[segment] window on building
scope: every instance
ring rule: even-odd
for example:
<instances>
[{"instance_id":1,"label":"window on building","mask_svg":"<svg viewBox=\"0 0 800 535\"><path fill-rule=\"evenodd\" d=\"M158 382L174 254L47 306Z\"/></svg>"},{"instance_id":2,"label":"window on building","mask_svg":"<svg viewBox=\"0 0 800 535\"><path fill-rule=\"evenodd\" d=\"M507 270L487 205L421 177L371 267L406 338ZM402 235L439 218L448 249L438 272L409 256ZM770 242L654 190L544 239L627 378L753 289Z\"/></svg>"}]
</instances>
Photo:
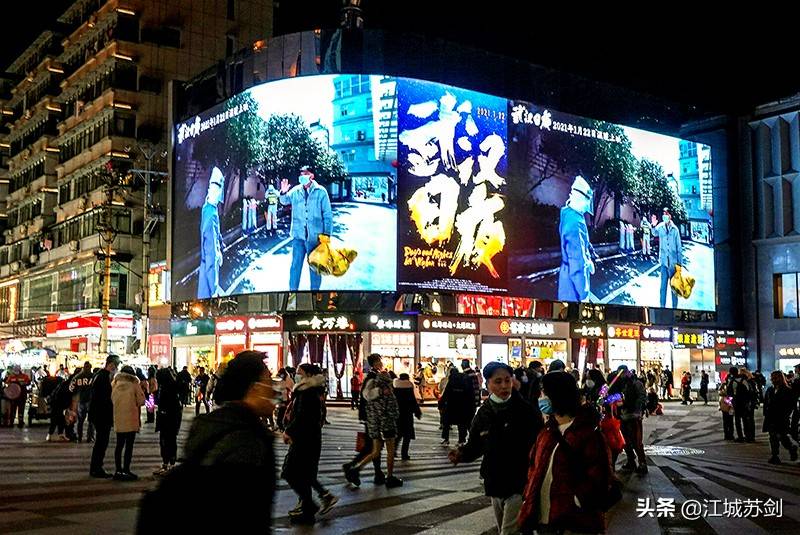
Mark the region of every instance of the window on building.
<instances>
[{"instance_id":1,"label":"window on building","mask_svg":"<svg viewBox=\"0 0 800 535\"><path fill-rule=\"evenodd\" d=\"M235 0L227 0L227 19L230 20L235 20Z\"/></svg>"},{"instance_id":2,"label":"window on building","mask_svg":"<svg viewBox=\"0 0 800 535\"><path fill-rule=\"evenodd\" d=\"M696 186L692 186L692 194L696 194L697 192L697 188Z\"/></svg>"},{"instance_id":3,"label":"window on building","mask_svg":"<svg viewBox=\"0 0 800 535\"><path fill-rule=\"evenodd\" d=\"M357 135L356 137L358 141L365 141L366 139L366 131L362 130L358 130L360 131L357 131Z\"/></svg>"},{"instance_id":4,"label":"window on building","mask_svg":"<svg viewBox=\"0 0 800 535\"><path fill-rule=\"evenodd\" d=\"M232 35L226 35L226 57L229 57L233 55L236 49L236 37Z\"/></svg>"},{"instance_id":5,"label":"window on building","mask_svg":"<svg viewBox=\"0 0 800 535\"><path fill-rule=\"evenodd\" d=\"M351 108L349 104L343 104L340 109L340 115L344 117L350 115L351 111Z\"/></svg>"},{"instance_id":6,"label":"window on building","mask_svg":"<svg viewBox=\"0 0 800 535\"><path fill-rule=\"evenodd\" d=\"M798 273L774 274L774 305L776 318L798 318Z\"/></svg>"}]
</instances>

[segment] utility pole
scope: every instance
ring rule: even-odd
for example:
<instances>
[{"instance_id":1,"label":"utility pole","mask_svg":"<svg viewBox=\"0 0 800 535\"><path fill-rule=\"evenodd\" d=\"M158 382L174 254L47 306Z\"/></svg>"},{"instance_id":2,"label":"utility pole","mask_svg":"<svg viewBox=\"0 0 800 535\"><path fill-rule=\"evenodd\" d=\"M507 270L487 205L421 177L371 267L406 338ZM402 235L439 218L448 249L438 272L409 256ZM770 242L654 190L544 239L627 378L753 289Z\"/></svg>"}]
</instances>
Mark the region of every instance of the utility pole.
<instances>
[{"instance_id":1,"label":"utility pole","mask_svg":"<svg viewBox=\"0 0 800 535\"><path fill-rule=\"evenodd\" d=\"M111 281L111 267L112 245L117 232L113 227L113 217L112 206L115 189L113 172L109 167L108 169L110 176L106 186L106 193L107 197L106 202L103 208L104 214L100 221L99 230L101 238L104 242L104 280L101 311L102 317L101 322L100 353L104 356L108 356L108 327L110 303Z\"/></svg>"},{"instance_id":2,"label":"utility pole","mask_svg":"<svg viewBox=\"0 0 800 535\"><path fill-rule=\"evenodd\" d=\"M145 160L145 170L133 169L132 172L136 173L143 179L145 187L144 193L142 251L142 277L141 320L142 324L141 337L141 347L146 357L148 354L149 310L149 301L150 279L149 280L151 234L158 223L163 221L163 214L153 214L151 209L152 201L152 176L166 177L168 173L152 170L152 162L154 157L161 152L163 152L163 148L158 145L140 144L139 148Z\"/></svg>"}]
</instances>

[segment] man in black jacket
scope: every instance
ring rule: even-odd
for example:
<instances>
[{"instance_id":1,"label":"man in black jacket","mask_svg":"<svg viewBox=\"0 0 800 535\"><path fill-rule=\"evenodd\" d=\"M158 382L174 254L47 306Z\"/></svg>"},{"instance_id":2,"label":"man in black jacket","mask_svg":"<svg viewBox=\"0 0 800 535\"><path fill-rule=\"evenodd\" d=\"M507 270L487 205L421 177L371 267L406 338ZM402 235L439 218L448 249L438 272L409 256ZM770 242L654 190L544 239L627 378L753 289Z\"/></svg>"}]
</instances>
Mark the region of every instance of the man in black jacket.
<instances>
[{"instance_id":1,"label":"man in black jacket","mask_svg":"<svg viewBox=\"0 0 800 535\"><path fill-rule=\"evenodd\" d=\"M82 371L72 379L69 385L69 391L78 398L77 436L79 442L83 442L83 434L84 424L89 412L91 397L92 383L93 375L91 363L87 361L84 364ZM90 420L88 431L87 442L94 442L94 427Z\"/></svg>"},{"instance_id":2,"label":"man in black jacket","mask_svg":"<svg viewBox=\"0 0 800 535\"><path fill-rule=\"evenodd\" d=\"M543 424L541 414L534 412L531 406L512 387L512 370L507 364L492 362L485 367L483 372L490 395L477 412L472 424L467 443L449 453L449 459L454 464L473 461L482 456L480 472L484 482L485 494L491 498L499 533L517 533L516 520L522 501L522 495L526 485L529 453Z\"/></svg>"},{"instance_id":3,"label":"man in black jacket","mask_svg":"<svg viewBox=\"0 0 800 535\"><path fill-rule=\"evenodd\" d=\"M111 354L107 357L105 367L96 374L92 382L91 391L91 398L89 408L89 421L94 425L96 432L96 438L92 453L90 469L90 476L97 478L108 478L113 477L103 470L104 457L108 446L110 432L113 425L113 405L111 397L112 388L111 381L119 366L120 360L118 356Z\"/></svg>"}]
</instances>

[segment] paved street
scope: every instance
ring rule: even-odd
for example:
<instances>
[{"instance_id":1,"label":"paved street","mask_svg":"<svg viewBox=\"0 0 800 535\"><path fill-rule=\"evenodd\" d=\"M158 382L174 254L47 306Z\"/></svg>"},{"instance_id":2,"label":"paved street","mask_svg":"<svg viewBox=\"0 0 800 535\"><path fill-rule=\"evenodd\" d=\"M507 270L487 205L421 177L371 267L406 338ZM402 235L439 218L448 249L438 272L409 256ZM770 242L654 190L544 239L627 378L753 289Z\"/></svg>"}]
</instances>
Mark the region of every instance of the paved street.
<instances>
[{"instance_id":1,"label":"paved street","mask_svg":"<svg viewBox=\"0 0 800 535\"><path fill-rule=\"evenodd\" d=\"M611 511L609 534L628 534L633 527L638 533L713 534L800 533L800 466L784 457L786 464L778 467L767 465L768 449L766 435L759 434L757 444L722 443L720 416L713 405L688 407L668 402L664 415L645 420L646 443L653 446L674 446L702 450L693 455L651 456L649 476L622 475L626 485L623 501ZM440 445L434 408L426 407L422 421L417 424L417 439L412 446L412 461L401 463L398 472L406 481L404 488L389 490L373 486L368 468L360 490L345 489L339 466L351 455L358 426L354 413L342 407L329 410L330 427L326 428L320 472L321 480L342 498L329 517L312 528L296 528L295 533L336 534L348 533L369 534L494 534L494 523L488 499L483 496L476 465L450 466ZM127 483L89 479L87 475L90 444L50 444L43 441L47 428L42 424L30 429L0 429L0 533L66 534L71 533L130 533L135 523L136 509L141 491L154 485L150 473L159 465L157 437L149 424L137 439L132 470L143 477L139 482ZM760 499L783 499L783 518L710 518L691 521L681 518L680 505L687 500ZM677 508L674 518L636 518L637 499L674 498ZM285 513L296 503L295 495L280 481L275 513L276 533L293 532ZM175 511L175 515L216 514L213 489L197 489L197 511ZM282 461L285 446L278 444L278 463ZM108 470L114 464L109 454L105 463ZM185 422L180 439L184 439L189 428Z\"/></svg>"}]
</instances>

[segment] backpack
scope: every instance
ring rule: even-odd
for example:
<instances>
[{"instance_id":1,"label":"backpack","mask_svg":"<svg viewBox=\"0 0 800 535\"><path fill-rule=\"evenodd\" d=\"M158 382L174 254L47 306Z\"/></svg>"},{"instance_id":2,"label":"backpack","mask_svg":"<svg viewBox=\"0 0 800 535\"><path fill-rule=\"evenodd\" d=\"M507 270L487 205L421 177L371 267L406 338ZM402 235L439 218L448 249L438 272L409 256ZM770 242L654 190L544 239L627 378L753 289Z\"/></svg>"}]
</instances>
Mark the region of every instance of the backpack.
<instances>
[{"instance_id":1,"label":"backpack","mask_svg":"<svg viewBox=\"0 0 800 535\"><path fill-rule=\"evenodd\" d=\"M751 402L752 396L749 383L745 378L740 381L738 380L733 380L734 390L733 401L735 407L744 407Z\"/></svg>"}]
</instances>

